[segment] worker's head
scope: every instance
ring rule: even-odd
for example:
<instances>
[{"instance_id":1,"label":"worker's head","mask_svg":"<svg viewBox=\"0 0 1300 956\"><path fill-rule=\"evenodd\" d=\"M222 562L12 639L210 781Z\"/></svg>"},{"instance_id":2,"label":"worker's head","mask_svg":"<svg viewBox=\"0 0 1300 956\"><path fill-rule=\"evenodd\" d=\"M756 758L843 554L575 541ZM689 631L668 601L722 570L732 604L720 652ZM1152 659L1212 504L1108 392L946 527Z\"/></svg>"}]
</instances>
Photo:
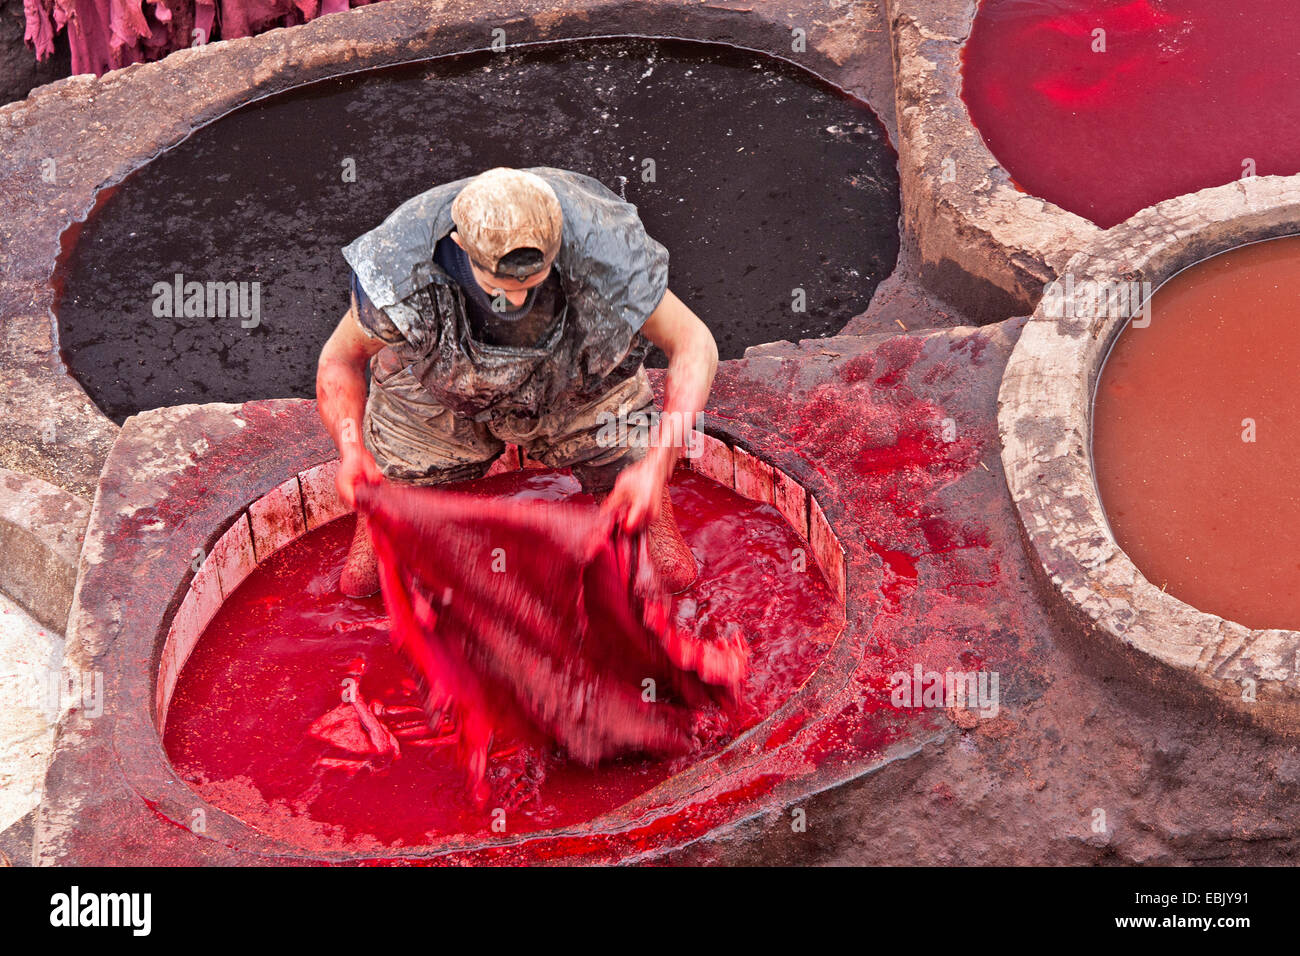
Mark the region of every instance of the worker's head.
<instances>
[{"instance_id":1,"label":"worker's head","mask_svg":"<svg viewBox=\"0 0 1300 956\"><path fill-rule=\"evenodd\" d=\"M492 296L502 292L513 308L522 305L529 289L544 282L559 250L562 232L562 214L559 202L552 188L540 177L524 171L498 167L475 176L457 195L450 209L456 228L451 237L468 255L476 281Z\"/></svg>"}]
</instances>

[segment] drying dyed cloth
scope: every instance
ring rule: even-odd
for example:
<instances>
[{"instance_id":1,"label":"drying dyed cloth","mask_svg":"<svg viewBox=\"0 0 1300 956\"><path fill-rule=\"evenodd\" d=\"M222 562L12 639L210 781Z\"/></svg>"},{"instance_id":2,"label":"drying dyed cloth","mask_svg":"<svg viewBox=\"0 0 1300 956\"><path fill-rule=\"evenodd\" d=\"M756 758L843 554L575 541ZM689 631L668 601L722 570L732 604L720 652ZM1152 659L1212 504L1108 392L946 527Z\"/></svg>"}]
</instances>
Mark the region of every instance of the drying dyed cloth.
<instances>
[{"instance_id":1,"label":"drying dyed cloth","mask_svg":"<svg viewBox=\"0 0 1300 956\"><path fill-rule=\"evenodd\" d=\"M24 0L26 43L42 61L53 52L55 33L67 27L73 74L102 73L134 63L156 60L174 51L214 40L246 37L278 27L295 26L319 16L369 4L368 0L172 0Z\"/></svg>"},{"instance_id":2,"label":"drying dyed cloth","mask_svg":"<svg viewBox=\"0 0 1300 956\"><path fill-rule=\"evenodd\" d=\"M681 754L692 749L692 711L711 702L733 703L746 671L749 650L740 635L707 642L673 627L670 601L657 578L644 535L624 535L594 505L508 500L386 483L358 488L357 508L368 517L395 646L408 658L424 685L431 727L450 715L458 731L457 747L476 800L486 800L487 756L494 739L553 740L573 759L587 765L626 753Z\"/></svg>"}]
</instances>

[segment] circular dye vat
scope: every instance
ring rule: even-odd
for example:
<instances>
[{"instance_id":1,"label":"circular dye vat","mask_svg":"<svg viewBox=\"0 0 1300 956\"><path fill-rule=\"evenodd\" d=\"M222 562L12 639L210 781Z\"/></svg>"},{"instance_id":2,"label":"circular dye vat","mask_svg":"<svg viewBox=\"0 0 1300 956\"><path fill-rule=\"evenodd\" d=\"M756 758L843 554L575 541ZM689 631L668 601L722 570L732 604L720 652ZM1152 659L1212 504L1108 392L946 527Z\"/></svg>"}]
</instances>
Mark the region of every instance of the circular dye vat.
<instances>
[{"instance_id":1,"label":"circular dye vat","mask_svg":"<svg viewBox=\"0 0 1300 956\"><path fill-rule=\"evenodd\" d=\"M751 671L735 713L701 712L698 752L671 762L629 758L590 769L569 763L557 754L502 741L487 773L493 794L486 809L474 807L450 745L402 739L403 753L395 760L369 755L364 733L340 700L346 679L355 680L360 701L383 704L382 720L400 736L420 698L405 662L389 645L382 598L354 601L340 596L336 585L353 529L353 518L342 518L284 548L256 569L226 601L197 643L179 678L166 719L163 744L178 774L209 801L263 832L309 849L367 851L424 845L449 834L507 837L590 820L621 805L709 755L770 714L804 683L831 647L844 622L829 588L815 567L798 560L795 551L807 547L772 506L751 501L693 472L678 472L671 493L681 530L702 564L702 578L676 602L677 624L704 636L739 625L752 643ZM576 481L562 473L524 470L460 486L524 498L552 500L581 495Z\"/></svg>"},{"instance_id":2,"label":"circular dye vat","mask_svg":"<svg viewBox=\"0 0 1300 956\"><path fill-rule=\"evenodd\" d=\"M1092 456L1099 494L1116 541L1150 582L1192 606L1252 628L1300 629L1300 389L1296 387L1300 358L1300 237L1287 237L1241 247L1196 264L1165 282L1153 296L1150 327L1130 327L1119 335L1100 373L1093 411Z\"/></svg>"},{"instance_id":3,"label":"circular dye vat","mask_svg":"<svg viewBox=\"0 0 1300 956\"><path fill-rule=\"evenodd\" d=\"M1158 201L1236 180L1244 176L1300 173L1300 16L1291 0L982 0L965 47L962 96L989 149L1021 189L1108 228Z\"/></svg>"},{"instance_id":4,"label":"circular dye vat","mask_svg":"<svg viewBox=\"0 0 1300 956\"><path fill-rule=\"evenodd\" d=\"M637 205L649 232L671 252L670 286L711 327L723 358L738 358L750 344L832 335L864 308L897 259L899 203L896 155L867 105L785 61L727 47L684 42L618 39L577 41L506 52L465 54L322 81L252 103L198 130L101 196L83 228L69 231L56 279L59 344L68 367L99 407L119 423L135 411L176 404L312 396L318 351L347 307L347 267L338 250L420 191L494 166L557 166L592 175ZM177 273L187 281L244 283L249 314L257 282L259 324L237 317L156 317L154 283L172 283ZM807 309L794 310L800 289Z\"/></svg>"}]
</instances>

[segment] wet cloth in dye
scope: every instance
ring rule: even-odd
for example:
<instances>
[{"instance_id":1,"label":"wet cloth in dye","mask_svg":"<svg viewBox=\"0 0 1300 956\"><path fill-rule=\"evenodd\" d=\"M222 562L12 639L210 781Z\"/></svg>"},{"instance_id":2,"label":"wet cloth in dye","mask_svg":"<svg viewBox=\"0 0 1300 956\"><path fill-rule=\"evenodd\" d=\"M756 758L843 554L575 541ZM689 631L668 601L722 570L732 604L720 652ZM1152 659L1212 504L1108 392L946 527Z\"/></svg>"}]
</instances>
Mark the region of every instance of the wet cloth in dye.
<instances>
[{"instance_id":1,"label":"wet cloth in dye","mask_svg":"<svg viewBox=\"0 0 1300 956\"><path fill-rule=\"evenodd\" d=\"M626 753L681 754L693 747L692 713L709 702L733 702L747 671L748 647L738 634L709 641L680 631L673 625L670 601L657 578L644 535L626 535L595 507L570 503L507 500L387 483L359 488L356 507L368 517L394 642L421 677L433 725L450 713L459 733L457 748L476 798L486 799L484 776L493 739L554 740L574 759L587 765Z\"/></svg>"}]
</instances>

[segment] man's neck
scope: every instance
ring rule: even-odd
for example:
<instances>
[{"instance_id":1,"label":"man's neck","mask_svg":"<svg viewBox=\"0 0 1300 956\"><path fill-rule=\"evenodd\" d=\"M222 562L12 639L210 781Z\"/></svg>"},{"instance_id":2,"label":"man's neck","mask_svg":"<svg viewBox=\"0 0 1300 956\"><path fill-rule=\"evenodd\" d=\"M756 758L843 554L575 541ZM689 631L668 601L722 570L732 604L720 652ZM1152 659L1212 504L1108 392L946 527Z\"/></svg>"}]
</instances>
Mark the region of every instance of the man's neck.
<instances>
[{"instance_id":1,"label":"man's neck","mask_svg":"<svg viewBox=\"0 0 1300 956\"><path fill-rule=\"evenodd\" d=\"M531 310L536 295L537 287L530 288L523 302L518 308L498 308L496 304L498 300L487 290L482 287L474 276L472 266L466 252L448 236L439 241L436 250L435 257L448 273L467 294L473 296L480 305L493 312L494 317L508 321L520 319Z\"/></svg>"}]
</instances>

